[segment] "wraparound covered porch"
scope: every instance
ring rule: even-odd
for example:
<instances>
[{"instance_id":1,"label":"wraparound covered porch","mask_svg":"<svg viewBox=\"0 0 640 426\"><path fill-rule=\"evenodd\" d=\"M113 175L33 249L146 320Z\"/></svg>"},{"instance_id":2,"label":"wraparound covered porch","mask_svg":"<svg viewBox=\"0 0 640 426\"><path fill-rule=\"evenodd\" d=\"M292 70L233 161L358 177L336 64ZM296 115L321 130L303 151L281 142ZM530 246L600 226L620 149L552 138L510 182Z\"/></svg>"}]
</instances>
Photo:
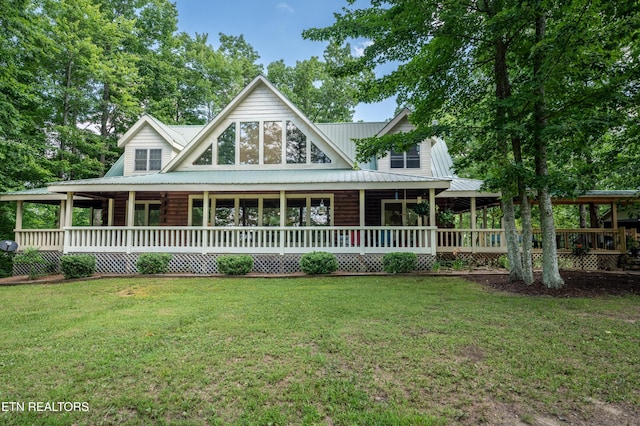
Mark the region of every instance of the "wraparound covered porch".
<instances>
[{"instance_id":1,"label":"wraparound covered porch","mask_svg":"<svg viewBox=\"0 0 640 426\"><path fill-rule=\"evenodd\" d=\"M63 229L15 230L16 240L21 247L34 247L47 251L58 251L66 253L88 253L95 252L128 253L154 252L218 254L226 253L271 253L280 254L303 253L322 250L337 253L353 253L357 254L384 253L391 251L410 251L421 254L455 253L507 253L504 229L454 229L425 226L363 226L285 227L174 227L165 226L117 227L67 227ZM592 253L614 254L627 252L626 241L628 235L635 235L635 230L602 228L598 229L556 229L558 252L571 253L577 244L582 244ZM534 230L534 251L539 251L540 231Z\"/></svg>"}]
</instances>

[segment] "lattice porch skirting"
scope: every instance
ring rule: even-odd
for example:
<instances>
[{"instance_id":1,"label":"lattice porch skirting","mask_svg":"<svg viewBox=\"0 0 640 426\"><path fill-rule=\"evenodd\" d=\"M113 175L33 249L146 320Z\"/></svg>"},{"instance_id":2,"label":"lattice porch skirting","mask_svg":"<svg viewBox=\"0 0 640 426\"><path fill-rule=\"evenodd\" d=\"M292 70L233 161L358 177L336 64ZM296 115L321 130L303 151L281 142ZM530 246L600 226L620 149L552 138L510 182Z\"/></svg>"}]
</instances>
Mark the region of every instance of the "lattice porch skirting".
<instances>
[{"instance_id":1,"label":"lattice porch skirting","mask_svg":"<svg viewBox=\"0 0 640 426\"><path fill-rule=\"evenodd\" d=\"M200 274L208 275L218 273L216 259L217 255L189 254L173 254L169 267L169 273ZM301 255L257 254L252 256L254 260L253 272L265 274L285 274L301 272L299 265ZM559 262L561 269L583 269L587 270L608 269L617 267L619 255L599 254L590 254L579 257L569 253L559 253ZM103 274L137 274L136 263L139 254L109 253L93 253L96 259L96 272ZM382 254L361 255L357 254L336 254L340 271L361 273L374 272L382 272ZM460 253L459 257L476 266L497 266L500 254L486 253ZM60 262L61 252L41 252L48 264L38 268L43 273L55 273L60 271ZM418 255L418 271L429 271L438 259L454 258L452 254L443 254L438 256L424 255ZM16 265L12 268L14 275L28 275L28 265ZM540 266L542 259L541 252L533 255L534 266Z\"/></svg>"}]
</instances>

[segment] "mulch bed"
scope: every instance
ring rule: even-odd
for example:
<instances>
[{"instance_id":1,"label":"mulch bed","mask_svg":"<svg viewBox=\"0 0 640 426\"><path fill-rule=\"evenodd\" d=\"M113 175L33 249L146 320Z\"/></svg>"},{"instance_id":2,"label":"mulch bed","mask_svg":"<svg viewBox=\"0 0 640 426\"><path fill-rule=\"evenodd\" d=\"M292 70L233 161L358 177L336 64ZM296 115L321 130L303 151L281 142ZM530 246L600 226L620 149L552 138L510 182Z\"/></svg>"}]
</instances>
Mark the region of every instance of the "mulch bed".
<instances>
[{"instance_id":1,"label":"mulch bed","mask_svg":"<svg viewBox=\"0 0 640 426\"><path fill-rule=\"evenodd\" d=\"M521 282L510 282L507 274L470 274L464 278L485 285L496 290L534 296L573 297L594 297L608 295L620 296L636 294L640 296L640 273L620 271L613 272L605 271L561 271L561 275L565 282L565 286L560 289L548 289L541 283L541 273L534 273L535 283L529 286Z\"/></svg>"}]
</instances>

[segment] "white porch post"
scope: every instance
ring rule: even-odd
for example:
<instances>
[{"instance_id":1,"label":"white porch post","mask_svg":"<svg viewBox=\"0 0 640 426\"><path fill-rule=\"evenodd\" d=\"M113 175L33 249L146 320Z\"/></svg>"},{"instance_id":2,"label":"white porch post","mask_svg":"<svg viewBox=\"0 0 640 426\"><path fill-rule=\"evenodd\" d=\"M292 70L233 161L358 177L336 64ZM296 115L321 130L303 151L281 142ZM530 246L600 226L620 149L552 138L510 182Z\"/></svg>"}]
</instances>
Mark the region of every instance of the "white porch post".
<instances>
[{"instance_id":1,"label":"white porch post","mask_svg":"<svg viewBox=\"0 0 640 426\"><path fill-rule=\"evenodd\" d=\"M22 230L23 224L23 203L22 199L17 201L16 212L15 229L19 231Z\"/></svg>"},{"instance_id":2,"label":"white porch post","mask_svg":"<svg viewBox=\"0 0 640 426\"><path fill-rule=\"evenodd\" d=\"M15 233L16 242L17 242L19 246L22 244L21 237L21 233L18 231L21 231L23 226L23 201L18 199L16 208Z\"/></svg>"},{"instance_id":3,"label":"white porch post","mask_svg":"<svg viewBox=\"0 0 640 426\"><path fill-rule=\"evenodd\" d=\"M208 228L209 218L210 213L209 210L209 191L204 191L203 196L203 208L202 227L205 228L202 232L202 253L206 254L208 250L208 240L209 232Z\"/></svg>"},{"instance_id":4,"label":"white porch post","mask_svg":"<svg viewBox=\"0 0 640 426\"><path fill-rule=\"evenodd\" d=\"M286 222L286 194L284 190L281 190L280 193L280 254L284 256L285 246L285 242L286 234L285 230Z\"/></svg>"},{"instance_id":5,"label":"white porch post","mask_svg":"<svg viewBox=\"0 0 640 426\"><path fill-rule=\"evenodd\" d=\"M436 228L436 212L435 189L430 187L429 192L429 205L430 209L429 214L429 226ZM431 254L436 256L437 242L437 229L430 230L431 238Z\"/></svg>"},{"instance_id":6,"label":"white porch post","mask_svg":"<svg viewBox=\"0 0 640 426\"><path fill-rule=\"evenodd\" d=\"M65 226L67 227L71 227L73 222L72 223L73 217L73 197L74 193L72 192L68 192L67 195L66 205L65 218Z\"/></svg>"},{"instance_id":7,"label":"white porch post","mask_svg":"<svg viewBox=\"0 0 640 426\"><path fill-rule=\"evenodd\" d=\"M361 229L358 232L358 237L355 241L359 242L360 246L360 254L363 255L365 254L365 237L364 233L365 233L364 229L365 225L365 190L360 188L359 193L359 224Z\"/></svg>"},{"instance_id":8,"label":"white porch post","mask_svg":"<svg viewBox=\"0 0 640 426\"><path fill-rule=\"evenodd\" d=\"M64 204L64 219L61 227L64 231L63 253L68 253L68 248L71 243L71 229L73 222L73 192L68 192L66 201Z\"/></svg>"},{"instance_id":9,"label":"white porch post","mask_svg":"<svg viewBox=\"0 0 640 426\"><path fill-rule=\"evenodd\" d=\"M66 217L66 200L61 200L58 215L58 227L60 230L64 230L65 223Z\"/></svg>"},{"instance_id":10,"label":"white porch post","mask_svg":"<svg viewBox=\"0 0 640 426\"><path fill-rule=\"evenodd\" d=\"M471 224L470 222L471 228L471 242L472 252L476 252L476 219L477 221L476 212L476 197L471 197L470 202L470 213L471 219L470 217Z\"/></svg>"},{"instance_id":11,"label":"white porch post","mask_svg":"<svg viewBox=\"0 0 640 426\"><path fill-rule=\"evenodd\" d=\"M113 226L114 216L114 200L115 199L111 198L108 201L108 213L107 224L109 227Z\"/></svg>"},{"instance_id":12,"label":"white porch post","mask_svg":"<svg viewBox=\"0 0 640 426\"><path fill-rule=\"evenodd\" d=\"M135 205L135 191L129 191L129 195L127 209L127 242L126 253L131 253L132 246L133 242L133 231L132 229L134 225Z\"/></svg>"}]
</instances>

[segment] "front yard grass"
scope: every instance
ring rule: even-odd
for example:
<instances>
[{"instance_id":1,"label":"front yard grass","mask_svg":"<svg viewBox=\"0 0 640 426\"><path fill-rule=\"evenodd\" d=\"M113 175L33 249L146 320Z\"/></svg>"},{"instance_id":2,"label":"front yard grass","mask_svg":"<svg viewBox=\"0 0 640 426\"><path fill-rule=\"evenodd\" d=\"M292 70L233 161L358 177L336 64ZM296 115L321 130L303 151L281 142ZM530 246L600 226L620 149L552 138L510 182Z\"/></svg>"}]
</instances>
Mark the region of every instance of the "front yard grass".
<instances>
[{"instance_id":1,"label":"front yard grass","mask_svg":"<svg viewBox=\"0 0 640 426\"><path fill-rule=\"evenodd\" d=\"M0 341L0 402L23 402L24 412L2 405L0 424L360 424L428 425L514 422L536 423L536 417L567 418L584 423L594 420L596 405L611 404L636 412L640 404L640 298L635 296L581 299L518 296L490 291L476 284L454 277L378 277L252 278L118 278L50 285L35 285L1 288ZM62 412L28 410L28 402L87 402L88 411Z\"/></svg>"}]
</instances>

